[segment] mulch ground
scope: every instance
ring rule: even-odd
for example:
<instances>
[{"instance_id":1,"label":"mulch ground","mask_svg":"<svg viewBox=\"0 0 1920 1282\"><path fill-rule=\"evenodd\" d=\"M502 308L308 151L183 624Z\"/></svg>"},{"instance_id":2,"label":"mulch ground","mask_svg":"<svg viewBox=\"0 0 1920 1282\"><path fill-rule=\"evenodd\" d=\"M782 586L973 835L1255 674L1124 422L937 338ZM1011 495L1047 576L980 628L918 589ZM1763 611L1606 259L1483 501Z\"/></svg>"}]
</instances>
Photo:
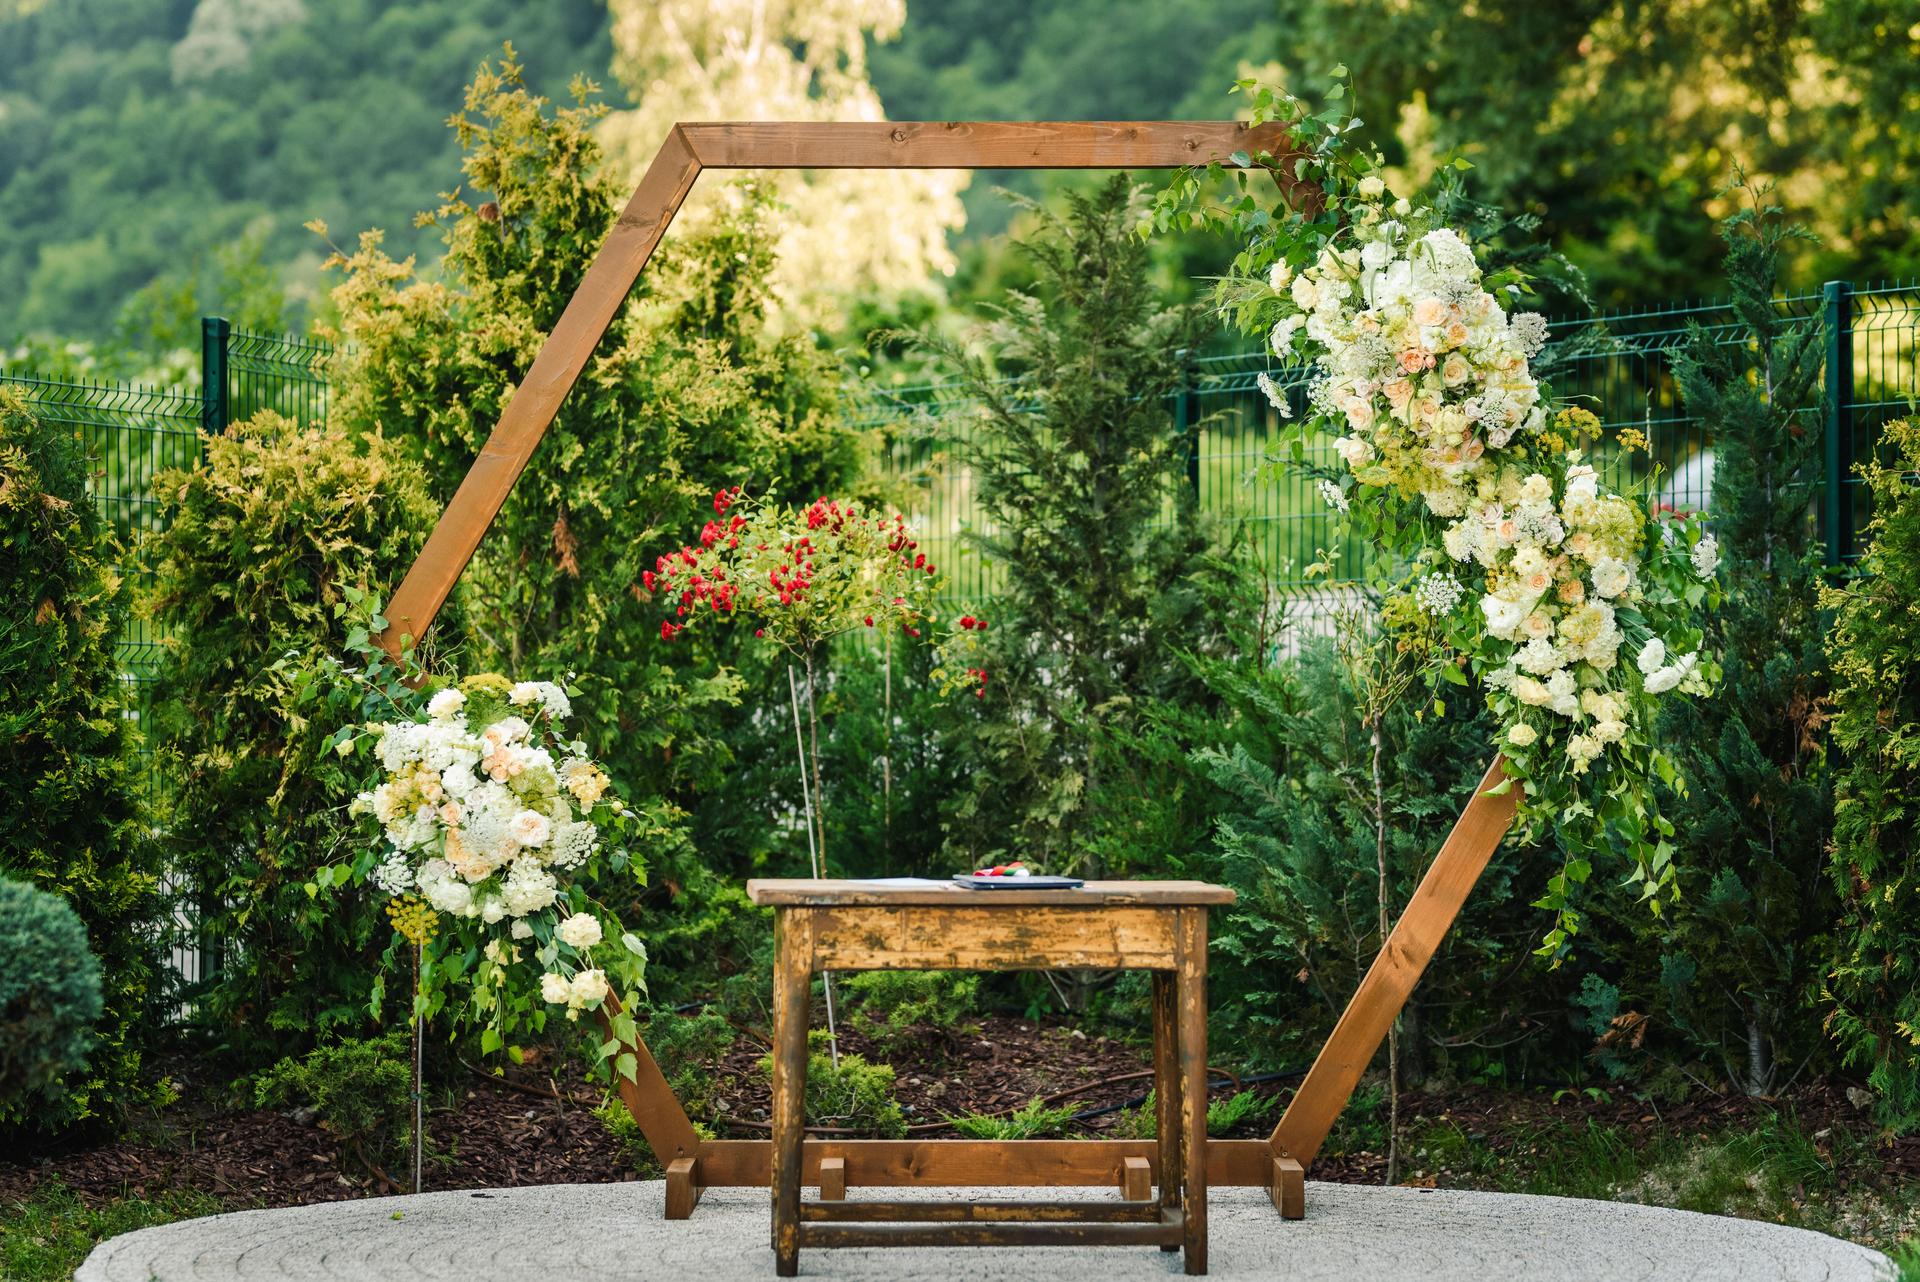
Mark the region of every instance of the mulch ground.
<instances>
[{"instance_id":1,"label":"mulch ground","mask_svg":"<svg viewBox=\"0 0 1920 1282\"><path fill-rule=\"evenodd\" d=\"M184 1092L179 1103L115 1142L20 1162L0 1161L0 1204L23 1198L56 1181L90 1204L184 1188L210 1193L234 1207L295 1205L405 1191L406 1172L375 1169L342 1148L325 1128L290 1112L235 1107L221 1097L221 1085L197 1080L195 1064L167 1065ZM1094 1136L1111 1129L1150 1087L1142 1049L1068 1028L996 1015L959 1034L915 1038L909 1056L894 1055L897 1094L915 1138L954 1135L946 1118L1013 1110L1038 1097L1052 1107L1072 1105L1086 1114L1077 1131ZM632 1155L592 1112L602 1091L571 1066L557 1079L524 1068L503 1079L459 1066L432 1084L426 1188L451 1189L639 1179ZM1773 1102L1701 1093L1684 1104L1658 1109L1618 1091L1600 1100L1582 1094L1467 1088L1407 1093L1401 1106L1408 1131L1442 1120L1463 1130L1475 1147L1521 1160L1547 1127L1588 1123L1620 1128L1637 1140L1663 1134L1715 1134L1775 1111L1789 1111L1814 1136L1870 1133L1871 1120L1838 1083L1815 1082ZM717 1066L717 1133L737 1137L765 1136L769 1090L757 1064L765 1046L745 1034ZM1377 1184L1384 1177L1385 1155L1363 1148L1343 1151L1337 1134L1311 1172L1316 1179ZM1875 1177L1920 1178L1920 1139L1885 1146ZM1295 1082L1270 1080L1247 1087L1275 1099L1272 1111L1237 1128L1236 1135L1265 1135ZM1464 1174L1408 1162L1401 1178L1444 1186L1465 1183ZM856 1033L842 1032L842 1047L889 1063ZM1216 1078L1216 1099L1236 1087Z\"/></svg>"}]
</instances>

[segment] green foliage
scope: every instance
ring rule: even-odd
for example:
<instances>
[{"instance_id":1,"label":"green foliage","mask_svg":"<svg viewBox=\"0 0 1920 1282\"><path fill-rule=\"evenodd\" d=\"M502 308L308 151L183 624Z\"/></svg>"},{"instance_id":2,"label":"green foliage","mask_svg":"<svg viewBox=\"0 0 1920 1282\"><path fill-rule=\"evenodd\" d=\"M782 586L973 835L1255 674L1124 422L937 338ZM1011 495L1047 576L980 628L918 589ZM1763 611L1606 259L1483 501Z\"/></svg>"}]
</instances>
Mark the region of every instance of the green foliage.
<instances>
[{"instance_id":1,"label":"green foliage","mask_svg":"<svg viewBox=\"0 0 1920 1282\"><path fill-rule=\"evenodd\" d=\"M1816 938L1833 915L1823 872L1832 795L1821 737L1828 683L1818 606L1822 560L1811 517L1822 475L1821 439L1799 410L1815 397L1822 366L1820 326L1783 317L1775 302L1781 251L1802 235L1768 204L1769 191L1740 184L1751 207L1725 222L1726 274L1741 329L1735 336L1693 328L1673 364L1686 409L1715 442L1709 526L1719 543L1723 604L1707 621L1706 646L1721 657L1725 682L1712 699L1665 703L1659 728L1681 764L1685 791L1666 803L1681 833L1684 904L1647 951L1660 953L1668 1016L1751 1095L1770 1095L1778 1078L1818 1043L1802 1004L1819 962Z\"/></svg>"},{"instance_id":2,"label":"green foliage","mask_svg":"<svg viewBox=\"0 0 1920 1282\"><path fill-rule=\"evenodd\" d=\"M391 936L373 896L358 891L319 899L311 887L320 874L344 884L354 847L345 808L361 786L361 767L328 746L336 730L365 718L356 694L338 679L337 658L352 640L366 643L367 617L348 608L398 581L438 516L418 468L383 437L353 438L264 413L204 442L204 461L191 471L164 473L155 484L171 519L153 545L153 583L147 607L172 633L154 701L154 739L174 788L168 836L175 863L202 890L202 920L211 937L225 944L225 959L196 1010L227 1045L255 1064L319 1035L362 1028L375 957Z\"/></svg>"},{"instance_id":3,"label":"green foliage","mask_svg":"<svg viewBox=\"0 0 1920 1282\"><path fill-rule=\"evenodd\" d=\"M684 1109L695 1119L709 1119L715 1110L714 1099L724 1081L719 1066L720 1058L732 1047L736 1033L724 1014L710 1009L691 1014L656 1008L642 1029L646 1045Z\"/></svg>"},{"instance_id":4,"label":"green foliage","mask_svg":"<svg viewBox=\"0 0 1920 1282\"><path fill-rule=\"evenodd\" d=\"M1261 1096L1250 1090L1241 1090L1226 1098L1210 1100L1207 1111L1207 1128L1209 1136L1218 1137L1229 1135L1244 1122L1262 1120L1270 1114L1276 1102L1273 1096Z\"/></svg>"},{"instance_id":5,"label":"green foliage","mask_svg":"<svg viewBox=\"0 0 1920 1282\"><path fill-rule=\"evenodd\" d=\"M1193 686L1165 657L1174 644L1201 651L1219 647L1226 626L1208 607L1212 543L1183 475L1188 441L1176 428L1166 397L1188 379L1205 320L1196 308L1164 309L1147 275L1145 246L1132 230L1142 211L1139 194L1120 176L1091 196L1069 195L1064 214L1039 214L1037 230L1019 243L1039 271L1037 290L1013 295L979 334L981 352L931 337L924 344L947 358L983 411L970 457L983 515L979 550L1005 569L1005 585L985 612L991 625L978 644L992 684L954 737L956 768L968 784L946 813L949 852L969 867L1017 856L1050 872L1122 876L1128 869L1126 843L1099 844L1099 796L1117 767L1103 756L1104 737L1133 725L1141 699L1189 695Z\"/></svg>"},{"instance_id":6,"label":"green foliage","mask_svg":"<svg viewBox=\"0 0 1920 1282\"><path fill-rule=\"evenodd\" d=\"M1210 696L1202 707L1157 703L1146 711L1141 789L1164 812L1141 823L1163 839L1172 871L1232 886L1238 902L1215 914L1210 932L1212 1025L1217 1043L1266 1067L1310 1058L1379 948L1377 858L1369 745L1348 671L1325 640L1310 640L1296 657L1269 665L1225 659L1191 661ZM1546 867L1547 851L1517 842L1488 868L1407 1012L1409 1074L1477 1071L1480 1032L1564 984L1512 964L1530 931L1515 909ZM1488 713L1440 718L1402 705L1385 717L1382 787L1388 822L1388 902L1397 911L1430 861L1485 768L1485 760L1460 746L1485 741ZM1532 1021L1508 1055L1559 1054L1549 1025ZM1436 1040L1463 1046L1430 1063L1426 1047Z\"/></svg>"},{"instance_id":7,"label":"green foliage","mask_svg":"<svg viewBox=\"0 0 1920 1282\"><path fill-rule=\"evenodd\" d=\"M309 1109L349 1155L368 1167L393 1165L403 1158L411 1137L411 1042L408 1033L398 1030L376 1038L343 1040L317 1048L302 1057L287 1057L262 1074L255 1086L255 1105L262 1107Z\"/></svg>"},{"instance_id":8,"label":"green foliage","mask_svg":"<svg viewBox=\"0 0 1920 1282\"><path fill-rule=\"evenodd\" d=\"M920 1042L928 1031L947 1038L960 1030L978 1011L980 975L941 971L863 971L847 977L842 989L848 996L848 1023L857 1031L871 1039L883 1053L892 1055Z\"/></svg>"},{"instance_id":9,"label":"green foliage","mask_svg":"<svg viewBox=\"0 0 1920 1282\"><path fill-rule=\"evenodd\" d=\"M859 1054L841 1053L837 1067L827 1048L827 1033L823 1030L812 1030L809 1035L810 1051L804 1102L805 1121L810 1125L842 1127L872 1138L901 1138L906 1134L903 1110L894 1095L895 1072L891 1066L872 1064ZM770 1077L772 1068L771 1055L758 1061L759 1072Z\"/></svg>"},{"instance_id":10,"label":"green foliage","mask_svg":"<svg viewBox=\"0 0 1920 1282\"><path fill-rule=\"evenodd\" d=\"M142 1050L157 1019L158 960L151 924L162 912L157 887L158 857L141 807L124 691L113 651L127 615L125 584L110 562L115 550L88 489L88 459L73 428L37 419L15 390L0 387L0 779L10 803L0 810L0 877L27 883L63 898L78 915L99 964L99 1017L87 1074L73 1076L57 1100L27 1106L16 1094L0 1105L0 1134L55 1133L84 1122L111 1123L143 1100Z\"/></svg>"},{"instance_id":11,"label":"green foliage","mask_svg":"<svg viewBox=\"0 0 1920 1282\"><path fill-rule=\"evenodd\" d=\"M1241 1090L1228 1097L1210 1100L1207 1109L1207 1128L1209 1136L1215 1138L1230 1136L1234 1129L1250 1119L1259 1120L1270 1114L1276 1102L1274 1096L1263 1097L1250 1090ZM1155 1138L1157 1134L1157 1091L1150 1091L1142 1104L1135 1108L1123 1110L1108 1134L1114 1138Z\"/></svg>"},{"instance_id":12,"label":"green foliage","mask_svg":"<svg viewBox=\"0 0 1920 1282\"><path fill-rule=\"evenodd\" d=\"M112 1200L93 1208L58 1182L42 1186L28 1199L14 1203L0 1203L0 1275L12 1282L69 1282L84 1259L102 1241L134 1230L217 1213L224 1209L220 1200L204 1192L170 1189L150 1195Z\"/></svg>"},{"instance_id":13,"label":"green foliage","mask_svg":"<svg viewBox=\"0 0 1920 1282\"><path fill-rule=\"evenodd\" d=\"M714 492L740 484L771 501L803 500L840 487L857 462L856 440L837 420L838 377L825 357L803 341L767 333L768 205L749 184L697 235L674 238L655 255L628 305L619 311L462 577L458 595L470 621L463 667L545 677L581 673L575 723L583 741L637 806L658 798L692 809L724 785L737 760L728 730L756 715L743 676L728 667L733 638L664 640L660 602L641 580L657 554L711 517ZM577 83L575 105L556 109L530 89L512 54L480 70L453 125L463 148L464 188L422 218L440 229L446 255L432 274L388 257L376 232L334 261L344 276L333 292L338 337L354 346L355 357L340 373L333 420L364 436L383 433L421 461L436 499L451 497L615 220L624 196L603 173L589 86ZM646 853L653 888L626 921L647 941L663 976L733 954L743 932L736 882L772 820L759 796L705 813L749 833L720 842L701 826L697 846L675 831ZM785 703L785 671L763 667L754 675ZM740 850L740 862L715 858L714 850Z\"/></svg>"},{"instance_id":14,"label":"green foliage","mask_svg":"<svg viewBox=\"0 0 1920 1282\"><path fill-rule=\"evenodd\" d=\"M0 954L10 959L0 978L0 1110L15 1118L59 1095L62 1077L83 1072L102 1008L100 968L87 946L85 930L71 907L62 899L23 883L0 879Z\"/></svg>"},{"instance_id":15,"label":"green foliage","mask_svg":"<svg viewBox=\"0 0 1920 1282\"><path fill-rule=\"evenodd\" d=\"M1071 1105L1049 1108L1037 1097L1016 1111L1002 1116L968 1115L949 1118L952 1127L964 1138L990 1140L1016 1140L1063 1137L1067 1134L1078 1109Z\"/></svg>"},{"instance_id":16,"label":"green foliage","mask_svg":"<svg viewBox=\"0 0 1920 1282\"><path fill-rule=\"evenodd\" d=\"M0 221L11 230L0 247L0 297L8 298L0 345L30 333L103 340L185 295L188 315L217 312L239 321L250 309L235 303L283 293L296 307L252 316L272 329L298 320L298 300L317 297L318 273L303 220L352 218L395 229L405 255L430 249L433 233L410 228L416 204L457 182L456 152L442 125L450 103L477 62L511 35L543 77L605 68L610 53L605 8L596 0L559 0L531 8L508 0L427 0L396 7L377 0L308 0L295 4L105 2L0 5L0 93L8 119L0 145ZM258 242L257 269L272 281L265 293L250 288L251 268L236 271L223 248L244 239Z\"/></svg>"},{"instance_id":17,"label":"green foliage","mask_svg":"<svg viewBox=\"0 0 1920 1282\"><path fill-rule=\"evenodd\" d=\"M1881 456L1861 469L1873 499L1866 551L1853 578L1823 594L1822 605L1835 613L1826 644L1833 667L1834 742L1844 756L1836 783L1835 821L1829 871L1841 908L1825 985L1833 1006L1827 1024L1847 1063L1868 1069L1885 1121L1907 1131L1920 1123L1920 936L1920 739L1920 693L1912 677L1920 668L1920 474L1920 420L1909 418L1886 425Z\"/></svg>"}]
</instances>

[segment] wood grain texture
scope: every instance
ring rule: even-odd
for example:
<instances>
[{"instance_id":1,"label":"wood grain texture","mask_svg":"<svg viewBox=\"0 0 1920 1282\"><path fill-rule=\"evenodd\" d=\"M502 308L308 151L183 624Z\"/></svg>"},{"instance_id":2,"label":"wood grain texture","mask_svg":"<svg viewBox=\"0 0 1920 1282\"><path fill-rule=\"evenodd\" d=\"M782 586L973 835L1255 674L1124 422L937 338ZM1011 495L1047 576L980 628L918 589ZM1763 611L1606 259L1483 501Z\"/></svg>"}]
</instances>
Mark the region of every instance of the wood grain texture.
<instances>
[{"instance_id":1,"label":"wood grain texture","mask_svg":"<svg viewBox=\"0 0 1920 1282\"><path fill-rule=\"evenodd\" d=\"M811 982L809 933L811 924L808 911L783 912L776 917L773 1005L774 1037L772 1051L772 1226L777 1276L790 1277L798 1274L799 1214L804 1132L804 1095L808 1056L808 1007Z\"/></svg>"},{"instance_id":2,"label":"wood grain texture","mask_svg":"<svg viewBox=\"0 0 1920 1282\"><path fill-rule=\"evenodd\" d=\"M636 1059L636 1073L633 1081L616 1071L613 1076L620 1098L660 1162L669 1163L677 1159L696 1157L702 1142L642 1038L636 1037L630 1048ZM610 993L597 1014L604 1035L609 1041L616 1038L614 1022L623 1011L618 997Z\"/></svg>"},{"instance_id":3,"label":"wood grain texture","mask_svg":"<svg viewBox=\"0 0 1920 1282\"><path fill-rule=\"evenodd\" d=\"M1009 889L975 890L947 881L931 886L882 885L869 881L834 879L755 879L747 881L747 894L753 903L770 906L857 907L892 907L923 906L950 909L958 906L994 910L1021 906L1072 907L1092 909L1126 905L1166 907L1188 905L1227 906L1235 901L1235 892L1228 888L1198 881L1170 880L1092 881L1077 889L1048 891Z\"/></svg>"},{"instance_id":4,"label":"wood grain texture","mask_svg":"<svg viewBox=\"0 0 1920 1282\"><path fill-rule=\"evenodd\" d=\"M665 1200L664 1219L681 1220L690 1218L705 1188L699 1181L697 1158L675 1158L667 1164L665 1175Z\"/></svg>"},{"instance_id":5,"label":"wood grain texture","mask_svg":"<svg viewBox=\"0 0 1920 1282\"><path fill-rule=\"evenodd\" d=\"M1174 999L1177 1017L1176 1045L1181 1092L1179 1119L1182 1170L1181 1205L1184 1212L1184 1272L1191 1277L1207 1273L1207 1121L1208 1099L1206 974L1207 970L1207 917L1204 908L1179 908L1176 968L1174 974Z\"/></svg>"},{"instance_id":6,"label":"wood grain texture","mask_svg":"<svg viewBox=\"0 0 1920 1282\"><path fill-rule=\"evenodd\" d=\"M1293 1158L1273 1158L1273 1180L1269 1191L1275 1208L1283 1219L1294 1220L1304 1219L1305 1212L1304 1168Z\"/></svg>"},{"instance_id":7,"label":"wood grain texture","mask_svg":"<svg viewBox=\"0 0 1920 1282\"><path fill-rule=\"evenodd\" d=\"M824 1158L819 1161L816 1182L821 1200L835 1201L844 1200L846 1196L846 1171L844 1158Z\"/></svg>"},{"instance_id":8,"label":"wood grain texture","mask_svg":"<svg viewBox=\"0 0 1920 1282\"><path fill-rule=\"evenodd\" d=\"M1487 792L1506 779L1500 758L1495 758L1375 959L1269 1140L1274 1155L1309 1166L1485 867L1512 824L1517 803L1512 789L1496 797Z\"/></svg>"},{"instance_id":9,"label":"wood grain texture","mask_svg":"<svg viewBox=\"0 0 1920 1282\"><path fill-rule=\"evenodd\" d=\"M1183 1229L1177 1209L1168 1222L1111 1224L1006 1222L941 1225L914 1223L835 1224L809 1222L799 1225L801 1245L817 1248L890 1247L1147 1245L1180 1241Z\"/></svg>"},{"instance_id":10,"label":"wood grain texture","mask_svg":"<svg viewBox=\"0 0 1920 1282\"><path fill-rule=\"evenodd\" d=\"M829 1155L844 1158L848 1186L883 1188L907 1185L952 1187L1117 1186L1125 1157L1156 1160L1157 1140L838 1140L806 1138L802 1158L803 1183L818 1184L818 1162ZM702 1179L710 1187L768 1187L771 1175L772 1144L767 1140L704 1140L699 1152ZM1213 1140L1207 1144L1207 1183L1213 1187L1269 1187L1273 1156L1267 1139Z\"/></svg>"},{"instance_id":11,"label":"wood grain texture","mask_svg":"<svg viewBox=\"0 0 1920 1282\"><path fill-rule=\"evenodd\" d=\"M1152 1165L1146 1158L1127 1157L1122 1159L1121 1191L1123 1200L1133 1202L1147 1201L1153 1197Z\"/></svg>"},{"instance_id":12,"label":"wood grain texture","mask_svg":"<svg viewBox=\"0 0 1920 1282\"><path fill-rule=\"evenodd\" d=\"M890 1201L866 1200L804 1203L800 1211L803 1222L864 1222L905 1221L939 1223L969 1223L1033 1221L1105 1223L1160 1222L1161 1206L1148 1197L1118 1202L981 1200L955 1201Z\"/></svg>"},{"instance_id":13,"label":"wood grain texture","mask_svg":"<svg viewBox=\"0 0 1920 1282\"><path fill-rule=\"evenodd\" d=\"M1084 907L1006 905L974 907L978 897L970 896L956 906L789 908L782 912L804 912L812 917L813 967L820 970L943 969L984 971L1116 968L1159 969L1174 965L1173 910L1127 907L1088 910Z\"/></svg>"},{"instance_id":14,"label":"wood grain texture","mask_svg":"<svg viewBox=\"0 0 1920 1282\"><path fill-rule=\"evenodd\" d=\"M1170 972L1154 972L1151 983L1153 1059L1154 1081L1170 1083L1166 1089L1156 1089L1155 1096L1159 1200L1163 1207L1170 1209L1180 1206L1185 1174L1179 1127L1182 1092L1177 1050L1178 1029L1173 977Z\"/></svg>"},{"instance_id":15,"label":"wood grain texture","mask_svg":"<svg viewBox=\"0 0 1920 1282\"><path fill-rule=\"evenodd\" d=\"M1166 169L1226 160L1236 151L1290 153L1283 127L1270 123L1253 130L1243 122L1132 121L882 122L686 122L680 126L701 166L718 169L977 169Z\"/></svg>"}]
</instances>

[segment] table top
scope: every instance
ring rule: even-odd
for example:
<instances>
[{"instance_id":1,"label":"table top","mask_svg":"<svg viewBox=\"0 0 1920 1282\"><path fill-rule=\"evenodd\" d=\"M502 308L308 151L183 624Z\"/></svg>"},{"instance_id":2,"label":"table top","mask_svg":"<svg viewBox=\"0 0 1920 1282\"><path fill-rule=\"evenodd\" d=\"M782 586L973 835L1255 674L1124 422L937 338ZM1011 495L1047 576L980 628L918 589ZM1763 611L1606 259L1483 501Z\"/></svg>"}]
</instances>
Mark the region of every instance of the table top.
<instances>
[{"instance_id":1,"label":"table top","mask_svg":"<svg viewBox=\"0 0 1920 1282\"><path fill-rule=\"evenodd\" d=\"M1196 881L1174 880L1090 881L1080 888L1056 890L971 889L949 881L909 886L879 881L820 879L751 879L746 890L753 903L781 907L893 907L922 906L980 908L1050 906L1080 908L1115 906L1169 907L1227 905L1236 901L1233 889Z\"/></svg>"}]
</instances>

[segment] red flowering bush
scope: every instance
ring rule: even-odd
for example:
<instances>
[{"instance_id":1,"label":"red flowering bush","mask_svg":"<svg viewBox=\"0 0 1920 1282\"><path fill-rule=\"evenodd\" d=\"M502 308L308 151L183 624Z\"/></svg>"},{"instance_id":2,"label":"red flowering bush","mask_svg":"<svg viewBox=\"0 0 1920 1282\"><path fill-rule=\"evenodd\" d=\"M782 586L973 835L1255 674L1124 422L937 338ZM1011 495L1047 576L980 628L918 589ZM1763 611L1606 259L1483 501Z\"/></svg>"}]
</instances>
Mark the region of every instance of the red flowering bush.
<instances>
[{"instance_id":1,"label":"red flowering bush","mask_svg":"<svg viewBox=\"0 0 1920 1282\"><path fill-rule=\"evenodd\" d=\"M943 642L933 616L941 579L903 515L876 513L857 501L822 497L803 507L787 507L746 496L739 486L714 494L714 519L705 523L696 543L657 558L653 569L642 574L642 586L671 607L660 628L668 640L703 617L749 615L757 636L782 647L810 670L821 645L844 632L898 628L907 638L942 645L942 660L935 674L945 687L985 692L986 673L977 661L977 647L965 643L988 625L971 614L961 617L953 642Z\"/></svg>"},{"instance_id":2,"label":"red flowering bush","mask_svg":"<svg viewBox=\"0 0 1920 1282\"><path fill-rule=\"evenodd\" d=\"M640 585L670 609L660 628L667 641L704 620L749 617L756 636L785 649L805 675L793 688L796 722L803 697L810 729L806 751L812 775L808 806L812 818L816 874L823 870L825 844L816 691L823 646L837 636L858 631L882 634L897 628L907 639L937 647L933 676L945 694L963 689L984 698L988 680L979 640L988 622L967 613L950 632L937 628L934 611L941 583L936 569L903 516L873 511L858 501L823 497L797 508L747 496L738 486L714 494L714 518L705 523L696 542L657 558Z\"/></svg>"}]
</instances>

